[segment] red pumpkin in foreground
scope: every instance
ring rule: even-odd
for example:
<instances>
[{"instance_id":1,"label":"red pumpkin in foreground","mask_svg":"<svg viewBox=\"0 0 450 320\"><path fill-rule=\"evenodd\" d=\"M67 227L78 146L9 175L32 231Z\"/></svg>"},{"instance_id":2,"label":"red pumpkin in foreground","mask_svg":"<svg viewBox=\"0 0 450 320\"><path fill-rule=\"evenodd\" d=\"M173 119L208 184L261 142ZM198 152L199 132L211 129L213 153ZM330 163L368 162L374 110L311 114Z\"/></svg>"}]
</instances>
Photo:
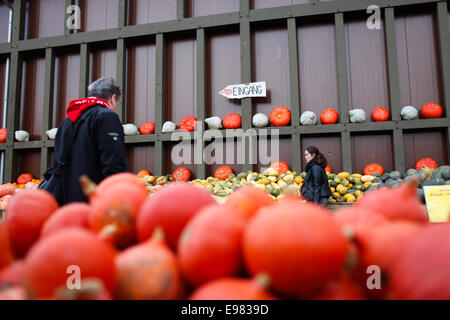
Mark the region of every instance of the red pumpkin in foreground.
<instances>
[{"instance_id":1,"label":"red pumpkin in foreground","mask_svg":"<svg viewBox=\"0 0 450 320\"><path fill-rule=\"evenodd\" d=\"M425 118L438 118L442 117L443 113L443 109L439 104L433 103L427 103L425 104L424 104L421 110L421 115Z\"/></svg>"},{"instance_id":2,"label":"red pumpkin in foreground","mask_svg":"<svg viewBox=\"0 0 450 320\"><path fill-rule=\"evenodd\" d=\"M324 288L320 292L320 293L313 297L313 300L367 300L367 297L365 296L363 288L359 284L354 282L349 276L343 273L337 280L333 280L326 284Z\"/></svg>"},{"instance_id":3,"label":"red pumpkin in foreground","mask_svg":"<svg viewBox=\"0 0 450 320\"><path fill-rule=\"evenodd\" d=\"M419 170L426 167L436 169L438 168L438 164L437 163L434 159L430 158L423 158L419 160L418 160L415 165L415 170Z\"/></svg>"},{"instance_id":4,"label":"red pumpkin in foreground","mask_svg":"<svg viewBox=\"0 0 450 320\"><path fill-rule=\"evenodd\" d=\"M275 169L279 174L283 174L289 171L289 167L287 163L282 161L278 161L280 162L276 162L271 165L271 168Z\"/></svg>"},{"instance_id":5,"label":"red pumpkin in foreground","mask_svg":"<svg viewBox=\"0 0 450 320\"><path fill-rule=\"evenodd\" d=\"M185 291L177 258L165 243L163 231L160 229L155 231L153 237L147 241L131 247L120 253L116 256L115 263L117 275L117 297L121 299L134 300L164 300L183 299Z\"/></svg>"},{"instance_id":6,"label":"red pumpkin in foreground","mask_svg":"<svg viewBox=\"0 0 450 320\"><path fill-rule=\"evenodd\" d=\"M384 188L375 190L368 193L359 201L355 204L355 208L373 211L381 215L390 220L408 220L419 223L425 224L429 222L427 210L417 196L416 189L417 183L414 179L395 188Z\"/></svg>"},{"instance_id":7,"label":"red pumpkin in foreground","mask_svg":"<svg viewBox=\"0 0 450 320\"><path fill-rule=\"evenodd\" d=\"M238 189L231 194L227 199L226 204L241 213L246 217L250 217L254 215L259 209L265 206L269 206L274 204L274 200L270 196L268 193L258 188L251 186L243 186Z\"/></svg>"},{"instance_id":8,"label":"red pumpkin in foreground","mask_svg":"<svg viewBox=\"0 0 450 320\"><path fill-rule=\"evenodd\" d=\"M182 271L185 278L193 287L198 286L214 279L231 276L237 276L242 268L241 245L241 240L246 221L245 217L232 208L225 205L213 205L204 208L194 217L191 219L184 229L178 245L178 255Z\"/></svg>"},{"instance_id":9,"label":"red pumpkin in foreground","mask_svg":"<svg viewBox=\"0 0 450 320\"><path fill-rule=\"evenodd\" d=\"M197 187L187 183L173 183L164 187L146 200L139 210L136 226L138 237L141 242L150 238L156 227L161 227L166 237L168 244L173 248L177 247L180 235L187 222L205 206L217 203L207 190Z\"/></svg>"},{"instance_id":10,"label":"red pumpkin in foreground","mask_svg":"<svg viewBox=\"0 0 450 320\"><path fill-rule=\"evenodd\" d=\"M390 281L394 299L419 300L449 300L450 298L450 224L448 223L428 225L413 236L408 242L395 264L391 273Z\"/></svg>"},{"instance_id":11,"label":"red pumpkin in foreground","mask_svg":"<svg viewBox=\"0 0 450 320\"><path fill-rule=\"evenodd\" d=\"M253 279L235 278L230 277L226 278L216 279L201 286L194 291L189 300L273 300L278 299L267 290L270 280L269 281L265 275L260 275Z\"/></svg>"},{"instance_id":12,"label":"red pumpkin in foreground","mask_svg":"<svg viewBox=\"0 0 450 320\"><path fill-rule=\"evenodd\" d=\"M23 260L17 261L10 265L0 270L0 292L7 288L18 286L20 286L22 283L25 266L25 265Z\"/></svg>"},{"instance_id":13,"label":"red pumpkin in foreground","mask_svg":"<svg viewBox=\"0 0 450 320\"><path fill-rule=\"evenodd\" d=\"M101 280L108 291L112 293L115 288L115 279L114 260L116 252L113 247L106 242L98 238L93 232L77 228L71 228L56 233L39 241L30 251L25 260L24 281L24 286L32 298L42 298L51 297L57 293L61 295L63 290L71 290L67 288L68 279L71 275L75 277L78 269L82 280L95 279Z\"/></svg>"},{"instance_id":14,"label":"red pumpkin in foreground","mask_svg":"<svg viewBox=\"0 0 450 320\"><path fill-rule=\"evenodd\" d=\"M89 217L89 224L92 230L99 232L101 236L112 241L117 248L124 248L136 242L136 237L135 226L137 214L141 206L148 197L148 192L133 184L129 183L123 183L113 186L111 186L95 199L91 206Z\"/></svg>"},{"instance_id":15,"label":"red pumpkin in foreground","mask_svg":"<svg viewBox=\"0 0 450 320\"><path fill-rule=\"evenodd\" d=\"M6 228L2 222L0 220L0 270L11 263L13 259L10 248L9 240Z\"/></svg>"},{"instance_id":16,"label":"red pumpkin in foreground","mask_svg":"<svg viewBox=\"0 0 450 320\"><path fill-rule=\"evenodd\" d=\"M376 107L372 112L372 119L376 122L380 122L389 120L390 113L389 110L383 107Z\"/></svg>"},{"instance_id":17,"label":"red pumpkin in foreground","mask_svg":"<svg viewBox=\"0 0 450 320\"><path fill-rule=\"evenodd\" d=\"M271 280L273 290L278 293L289 298L305 298L313 296L329 281L338 276L347 256L349 244L346 238L327 210L317 205L308 203L304 204L298 201L289 201L272 206L262 208L249 222L245 231L243 241L243 251L247 269L253 276L262 273L267 273Z\"/></svg>"},{"instance_id":18,"label":"red pumpkin in foreground","mask_svg":"<svg viewBox=\"0 0 450 320\"><path fill-rule=\"evenodd\" d=\"M49 217L43 226L41 233L41 237L45 237L53 233L65 228L72 227L78 227L86 229L89 229L89 224L88 219L90 212L90 207L87 203L75 202L64 206L55 211L53 215Z\"/></svg>"},{"instance_id":19,"label":"red pumpkin in foreground","mask_svg":"<svg viewBox=\"0 0 450 320\"><path fill-rule=\"evenodd\" d=\"M338 122L339 115L337 111L333 109L325 109L321 114L320 119L323 124L334 124Z\"/></svg>"},{"instance_id":20,"label":"red pumpkin in foreground","mask_svg":"<svg viewBox=\"0 0 450 320\"><path fill-rule=\"evenodd\" d=\"M190 172L187 168L182 167L177 169L173 172L173 179L176 181L188 182L189 181L191 177L191 173Z\"/></svg>"},{"instance_id":21,"label":"red pumpkin in foreground","mask_svg":"<svg viewBox=\"0 0 450 320\"><path fill-rule=\"evenodd\" d=\"M363 172L365 176L366 175L379 174L381 175L384 173L384 169L381 165L377 163L372 163L374 164L370 164L365 167Z\"/></svg>"},{"instance_id":22,"label":"red pumpkin in foreground","mask_svg":"<svg viewBox=\"0 0 450 320\"><path fill-rule=\"evenodd\" d=\"M275 126L286 126L290 124L291 118L291 113L289 109L281 106L272 110L269 117L270 123Z\"/></svg>"},{"instance_id":23,"label":"red pumpkin in foreground","mask_svg":"<svg viewBox=\"0 0 450 320\"><path fill-rule=\"evenodd\" d=\"M232 113L225 116L222 123L223 123L224 128L229 129L234 129L239 128L241 127L242 119L240 115L236 113Z\"/></svg>"},{"instance_id":24,"label":"red pumpkin in foreground","mask_svg":"<svg viewBox=\"0 0 450 320\"><path fill-rule=\"evenodd\" d=\"M46 191L40 190L31 191L25 190L14 195L9 202L6 212L5 226L9 235L10 244L13 254L16 258L20 258L24 257L28 250L40 236L41 229L45 222L58 208L58 204L51 194Z\"/></svg>"},{"instance_id":25,"label":"red pumpkin in foreground","mask_svg":"<svg viewBox=\"0 0 450 320\"><path fill-rule=\"evenodd\" d=\"M228 166L221 166L216 171L215 170L214 177L218 179L223 180L227 179L229 176L229 175L233 173L232 169Z\"/></svg>"}]
</instances>

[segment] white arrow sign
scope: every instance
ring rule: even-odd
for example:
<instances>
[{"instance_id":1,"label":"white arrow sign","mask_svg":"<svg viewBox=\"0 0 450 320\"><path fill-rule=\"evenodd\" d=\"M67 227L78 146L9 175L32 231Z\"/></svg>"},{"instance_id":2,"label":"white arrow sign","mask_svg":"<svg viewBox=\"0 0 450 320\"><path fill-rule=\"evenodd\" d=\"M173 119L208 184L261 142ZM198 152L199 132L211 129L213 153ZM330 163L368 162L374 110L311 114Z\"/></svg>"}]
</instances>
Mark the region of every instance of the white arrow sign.
<instances>
[{"instance_id":1,"label":"white arrow sign","mask_svg":"<svg viewBox=\"0 0 450 320\"><path fill-rule=\"evenodd\" d=\"M244 84L229 85L218 93L230 99L238 99L250 97L266 97L266 81L257 82Z\"/></svg>"}]
</instances>

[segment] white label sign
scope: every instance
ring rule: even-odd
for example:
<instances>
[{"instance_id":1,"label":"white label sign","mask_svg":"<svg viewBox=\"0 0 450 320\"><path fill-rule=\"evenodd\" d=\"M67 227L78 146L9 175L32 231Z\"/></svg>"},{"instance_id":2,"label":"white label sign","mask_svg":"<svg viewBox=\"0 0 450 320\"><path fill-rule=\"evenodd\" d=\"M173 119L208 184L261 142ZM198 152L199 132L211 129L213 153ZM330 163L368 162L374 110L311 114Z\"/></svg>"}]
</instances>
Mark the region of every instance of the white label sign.
<instances>
[{"instance_id":1,"label":"white label sign","mask_svg":"<svg viewBox=\"0 0 450 320\"><path fill-rule=\"evenodd\" d=\"M238 99L250 97L266 97L266 81L261 81L263 82L258 82L243 84L230 85L225 88L218 93L230 99Z\"/></svg>"}]
</instances>

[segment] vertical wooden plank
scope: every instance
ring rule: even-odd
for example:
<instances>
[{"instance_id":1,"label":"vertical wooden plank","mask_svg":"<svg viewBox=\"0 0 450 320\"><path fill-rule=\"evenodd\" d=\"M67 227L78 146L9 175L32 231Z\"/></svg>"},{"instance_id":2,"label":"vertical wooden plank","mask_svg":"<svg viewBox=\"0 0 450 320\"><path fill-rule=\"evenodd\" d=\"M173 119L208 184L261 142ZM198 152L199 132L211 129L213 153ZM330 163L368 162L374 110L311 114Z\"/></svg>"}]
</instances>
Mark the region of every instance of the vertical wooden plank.
<instances>
[{"instance_id":1,"label":"vertical wooden plank","mask_svg":"<svg viewBox=\"0 0 450 320\"><path fill-rule=\"evenodd\" d=\"M347 70L346 55L345 42L344 19L343 13L335 13L335 26L336 48L337 63L338 83L338 90L340 110L340 123L349 123L348 111L349 111L348 83L347 76Z\"/></svg>"},{"instance_id":2,"label":"vertical wooden plank","mask_svg":"<svg viewBox=\"0 0 450 320\"><path fill-rule=\"evenodd\" d=\"M19 41L24 39L25 21L25 14L26 0L15 0L13 6L14 4L13 13L13 22L12 39L12 43L16 43Z\"/></svg>"},{"instance_id":3,"label":"vertical wooden plank","mask_svg":"<svg viewBox=\"0 0 450 320\"><path fill-rule=\"evenodd\" d=\"M299 95L298 49L297 26L295 18L288 19L288 35L289 57L290 88L291 112L292 116L291 119L291 123L294 127L299 125L300 110ZM295 130L291 137L292 170L300 173L302 166L302 162L300 148L300 135L295 133Z\"/></svg>"},{"instance_id":4,"label":"vertical wooden plank","mask_svg":"<svg viewBox=\"0 0 450 320\"><path fill-rule=\"evenodd\" d=\"M82 45L81 43L80 56L80 79L79 92L80 98L83 98L87 96L87 88L89 84L90 57L88 44L84 43Z\"/></svg>"},{"instance_id":5,"label":"vertical wooden plank","mask_svg":"<svg viewBox=\"0 0 450 320\"><path fill-rule=\"evenodd\" d=\"M394 164L395 170L400 171L402 174L405 170L405 164L404 145L403 130L398 128L393 130L393 142L394 160Z\"/></svg>"},{"instance_id":6,"label":"vertical wooden plank","mask_svg":"<svg viewBox=\"0 0 450 320\"><path fill-rule=\"evenodd\" d=\"M205 114L206 114L206 50L205 29L197 29L197 118L200 125L197 128L195 135L194 150L195 154L196 170L197 178L202 179L206 179L206 165L203 158L203 152L205 145L203 138Z\"/></svg>"},{"instance_id":7,"label":"vertical wooden plank","mask_svg":"<svg viewBox=\"0 0 450 320\"><path fill-rule=\"evenodd\" d=\"M118 26L119 28L123 27L127 25L128 17L128 0L118 0Z\"/></svg>"},{"instance_id":8,"label":"vertical wooden plank","mask_svg":"<svg viewBox=\"0 0 450 320\"><path fill-rule=\"evenodd\" d=\"M155 89L155 132L159 135L161 132L164 119L165 93L165 51L164 34L156 34L156 56ZM155 175L164 175L164 157L163 142L158 140L155 144Z\"/></svg>"},{"instance_id":9,"label":"vertical wooden plank","mask_svg":"<svg viewBox=\"0 0 450 320\"><path fill-rule=\"evenodd\" d=\"M42 127L42 140L47 142L48 138L45 132L51 128L53 115L52 113L53 109L53 99L54 79L55 53L53 48L46 48L45 60L44 93L43 120ZM44 144L41 149L41 162L40 173L42 178L44 173L47 169L49 164L48 162L49 158L48 149Z\"/></svg>"},{"instance_id":10,"label":"vertical wooden plank","mask_svg":"<svg viewBox=\"0 0 450 320\"><path fill-rule=\"evenodd\" d=\"M344 171L352 173L352 161L351 144L350 133L346 130L342 132L341 133L341 137L342 157L343 169Z\"/></svg>"},{"instance_id":11,"label":"vertical wooden plank","mask_svg":"<svg viewBox=\"0 0 450 320\"><path fill-rule=\"evenodd\" d=\"M445 107L446 117L450 119L450 34L448 21L449 19L447 5L445 1L437 3L437 19L439 51L441 71L442 81L442 90L444 103ZM450 141L447 148L450 149Z\"/></svg>"},{"instance_id":12,"label":"vertical wooden plank","mask_svg":"<svg viewBox=\"0 0 450 320\"><path fill-rule=\"evenodd\" d=\"M251 49L251 35L249 19L250 0L240 0L240 15L241 19L240 24L240 35L241 63L241 79L242 83L248 83L252 81L252 72ZM252 98L245 98L241 100L242 114L242 128L246 131L252 127ZM253 165L249 163L250 161L249 142L242 141L245 146L245 161L243 167L243 171L253 170Z\"/></svg>"},{"instance_id":13,"label":"vertical wooden plank","mask_svg":"<svg viewBox=\"0 0 450 320\"><path fill-rule=\"evenodd\" d=\"M176 7L177 5L177 19L182 19L186 17L186 0L177 0Z\"/></svg>"},{"instance_id":14,"label":"vertical wooden plank","mask_svg":"<svg viewBox=\"0 0 450 320\"><path fill-rule=\"evenodd\" d=\"M400 113L401 109L400 102L400 90L398 68L397 52L394 8L390 7L391 8L385 8L385 36L386 40L387 60L388 73L389 87L389 94L391 114L392 120L401 120L401 116Z\"/></svg>"},{"instance_id":15,"label":"vertical wooden plank","mask_svg":"<svg viewBox=\"0 0 450 320\"><path fill-rule=\"evenodd\" d=\"M117 58L116 79L117 83L121 90L122 94L117 112L118 115L121 121L124 121L125 117L125 111L126 95L127 91L126 86L126 44L124 39L117 39Z\"/></svg>"}]
</instances>

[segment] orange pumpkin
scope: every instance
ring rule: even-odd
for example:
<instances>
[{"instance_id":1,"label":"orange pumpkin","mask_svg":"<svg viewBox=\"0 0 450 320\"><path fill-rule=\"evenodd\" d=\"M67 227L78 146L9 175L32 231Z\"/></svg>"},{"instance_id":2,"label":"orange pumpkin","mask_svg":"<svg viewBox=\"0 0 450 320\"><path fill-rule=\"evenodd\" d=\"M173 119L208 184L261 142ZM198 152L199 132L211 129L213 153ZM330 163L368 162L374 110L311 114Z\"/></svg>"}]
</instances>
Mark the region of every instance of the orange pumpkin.
<instances>
[{"instance_id":1,"label":"orange pumpkin","mask_svg":"<svg viewBox=\"0 0 450 320\"><path fill-rule=\"evenodd\" d=\"M272 110L269 117L270 122L275 126L286 126L290 124L291 118L291 113L289 109L281 106Z\"/></svg>"},{"instance_id":2,"label":"orange pumpkin","mask_svg":"<svg viewBox=\"0 0 450 320\"><path fill-rule=\"evenodd\" d=\"M422 158L416 162L415 167L416 170L419 170L426 167L435 169L438 168L438 164L437 163L434 159L430 158Z\"/></svg>"},{"instance_id":3,"label":"orange pumpkin","mask_svg":"<svg viewBox=\"0 0 450 320\"><path fill-rule=\"evenodd\" d=\"M330 165L327 165L325 168L325 170L326 172L331 174L332 172Z\"/></svg>"},{"instance_id":4,"label":"orange pumpkin","mask_svg":"<svg viewBox=\"0 0 450 320\"><path fill-rule=\"evenodd\" d=\"M195 117L191 116L185 116L181 121L179 126L181 130L186 131L194 131L196 127L197 121L197 120Z\"/></svg>"},{"instance_id":5,"label":"orange pumpkin","mask_svg":"<svg viewBox=\"0 0 450 320\"><path fill-rule=\"evenodd\" d=\"M51 297L60 289L67 290L67 284L70 273L74 273L76 269L69 269L69 266L78 266L82 279L87 279L91 278L101 280L109 292L113 292L115 288L115 276L114 259L116 254L116 250L106 242L98 238L97 235L90 231L77 228L69 228L51 235L39 241L30 251L26 257L23 283L32 298Z\"/></svg>"},{"instance_id":6,"label":"orange pumpkin","mask_svg":"<svg viewBox=\"0 0 450 320\"><path fill-rule=\"evenodd\" d=\"M118 289L116 294L118 298L130 300L163 300L182 299L185 291L178 262L174 253L170 250L165 242L163 233L161 229L157 229L151 239L127 249L116 256L115 263L117 275Z\"/></svg>"},{"instance_id":7,"label":"orange pumpkin","mask_svg":"<svg viewBox=\"0 0 450 320\"><path fill-rule=\"evenodd\" d=\"M28 183L28 182L32 182L33 178L33 176L31 174L27 173L23 174L22 174L18 177L17 182L19 184L24 184L24 185Z\"/></svg>"},{"instance_id":8,"label":"orange pumpkin","mask_svg":"<svg viewBox=\"0 0 450 320\"><path fill-rule=\"evenodd\" d=\"M242 213L246 217L250 217L254 215L259 209L265 206L269 206L274 204L273 200L268 193L258 188L251 186L243 186L232 193L228 198L226 202L227 205Z\"/></svg>"},{"instance_id":9,"label":"orange pumpkin","mask_svg":"<svg viewBox=\"0 0 450 320\"><path fill-rule=\"evenodd\" d=\"M214 177L218 179L223 180L227 179L229 175L233 173L232 169L228 166L221 166L215 171L214 176Z\"/></svg>"},{"instance_id":10,"label":"orange pumpkin","mask_svg":"<svg viewBox=\"0 0 450 320\"><path fill-rule=\"evenodd\" d=\"M191 173L190 172L187 168L182 167L177 169L173 172L173 177L175 181L181 181L185 182L189 181L191 177Z\"/></svg>"},{"instance_id":11,"label":"orange pumpkin","mask_svg":"<svg viewBox=\"0 0 450 320\"><path fill-rule=\"evenodd\" d=\"M204 208L194 217L188 222L181 235L178 246L178 255L182 272L186 280L194 287L198 286L214 279L230 276L234 276L238 275L242 267L241 246L241 240L246 221L243 215L236 211L232 208L224 205L213 205Z\"/></svg>"},{"instance_id":12,"label":"orange pumpkin","mask_svg":"<svg viewBox=\"0 0 450 320\"><path fill-rule=\"evenodd\" d=\"M421 115L425 118L440 118L443 114L443 109L439 104L431 103L428 103L424 104L421 110Z\"/></svg>"},{"instance_id":13,"label":"orange pumpkin","mask_svg":"<svg viewBox=\"0 0 450 320\"><path fill-rule=\"evenodd\" d=\"M89 224L92 230L99 232L101 236L112 241L117 248L124 248L136 242L135 225L136 216L139 209L148 196L148 191L130 183L123 183L111 187L106 190L95 199L91 204L91 208L89 216Z\"/></svg>"},{"instance_id":14,"label":"orange pumpkin","mask_svg":"<svg viewBox=\"0 0 450 320\"><path fill-rule=\"evenodd\" d=\"M21 286L22 283L25 266L24 260L15 261L15 262L0 270L0 292L2 292L5 288L17 286Z\"/></svg>"},{"instance_id":15,"label":"orange pumpkin","mask_svg":"<svg viewBox=\"0 0 450 320\"><path fill-rule=\"evenodd\" d=\"M29 249L36 241L40 235L42 226L45 222L58 208L58 204L51 194L43 190L34 190L32 191L26 190L14 195L9 202L6 212L5 226L6 226L9 236L11 248L15 257L20 258L25 256Z\"/></svg>"},{"instance_id":16,"label":"orange pumpkin","mask_svg":"<svg viewBox=\"0 0 450 320\"><path fill-rule=\"evenodd\" d=\"M289 171L289 167L287 163L282 161L278 161L280 162L276 162L271 165L271 168L275 169L279 174L283 174Z\"/></svg>"},{"instance_id":17,"label":"orange pumpkin","mask_svg":"<svg viewBox=\"0 0 450 320\"><path fill-rule=\"evenodd\" d=\"M196 289L189 298L191 300L273 300L278 299L270 293L267 288L269 283L264 275L255 277L254 279L235 278L231 277L214 280L203 285Z\"/></svg>"},{"instance_id":18,"label":"orange pumpkin","mask_svg":"<svg viewBox=\"0 0 450 320\"><path fill-rule=\"evenodd\" d=\"M330 109L332 108L324 110L321 114L320 119L323 124L334 124L338 122L339 115L337 111L333 109Z\"/></svg>"},{"instance_id":19,"label":"orange pumpkin","mask_svg":"<svg viewBox=\"0 0 450 320\"><path fill-rule=\"evenodd\" d=\"M2 143L6 142L7 134L7 129L5 128L1 128L0 131L0 143Z\"/></svg>"},{"instance_id":20,"label":"orange pumpkin","mask_svg":"<svg viewBox=\"0 0 450 320\"><path fill-rule=\"evenodd\" d=\"M149 171L145 170L140 170L137 175L137 177L141 177L140 178L151 175Z\"/></svg>"},{"instance_id":21,"label":"orange pumpkin","mask_svg":"<svg viewBox=\"0 0 450 320\"><path fill-rule=\"evenodd\" d=\"M331 281L325 285L325 287L316 295L311 299L316 300L367 300L367 298L364 294L364 289L349 276L344 273L343 272L338 279Z\"/></svg>"},{"instance_id":22,"label":"orange pumpkin","mask_svg":"<svg viewBox=\"0 0 450 320\"><path fill-rule=\"evenodd\" d=\"M232 113L227 115L226 115L223 120L223 124L224 128L229 129L235 129L241 127L242 119L240 115L236 113Z\"/></svg>"},{"instance_id":23,"label":"orange pumpkin","mask_svg":"<svg viewBox=\"0 0 450 320\"><path fill-rule=\"evenodd\" d=\"M140 242L144 241L151 237L156 227L161 227L165 234L169 245L173 248L177 247L179 237L186 224L199 210L208 205L217 203L207 190L199 188L187 183L174 183L164 187L147 199L141 207L138 214L136 226L138 237Z\"/></svg>"},{"instance_id":24,"label":"orange pumpkin","mask_svg":"<svg viewBox=\"0 0 450 320\"><path fill-rule=\"evenodd\" d=\"M302 298L309 297L320 289L329 281L336 278L340 273L347 256L349 246L348 241L327 210L317 205L298 201L286 201L273 206L262 208L249 222L244 233L243 242L243 249L246 266L251 276L264 272L268 274L271 280L273 290L288 298Z\"/></svg>"},{"instance_id":25,"label":"orange pumpkin","mask_svg":"<svg viewBox=\"0 0 450 320\"><path fill-rule=\"evenodd\" d=\"M377 163L367 165L364 169L364 175L380 174L381 176L384 172L384 168L381 165Z\"/></svg>"},{"instance_id":26,"label":"orange pumpkin","mask_svg":"<svg viewBox=\"0 0 450 320\"><path fill-rule=\"evenodd\" d=\"M141 134L145 135L148 134L153 134L155 131L155 123L151 122L147 122L143 124L142 124L139 130Z\"/></svg>"},{"instance_id":27,"label":"orange pumpkin","mask_svg":"<svg viewBox=\"0 0 450 320\"><path fill-rule=\"evenodd\" d=\"M377 122L385 121L389 120L390 112L386 108L382 107L376 107L372 112L372 119Z\"/></svg>"},{"instance_id":28,"label":"orange pumpkin","mask_svg":"<svg viewBox=\"0 0 450 320\"><path fill-rule=\"evenodd\" d=\"M85 229L89 229L89 224L88 219L90 212L90 207L88 204L79 202L74 202L60 208L53 213L53 215L48 218L44 224L41 231L41 237L45 237L58 231L67 228L76 226Z\"/></svg>"}]
</instances>

